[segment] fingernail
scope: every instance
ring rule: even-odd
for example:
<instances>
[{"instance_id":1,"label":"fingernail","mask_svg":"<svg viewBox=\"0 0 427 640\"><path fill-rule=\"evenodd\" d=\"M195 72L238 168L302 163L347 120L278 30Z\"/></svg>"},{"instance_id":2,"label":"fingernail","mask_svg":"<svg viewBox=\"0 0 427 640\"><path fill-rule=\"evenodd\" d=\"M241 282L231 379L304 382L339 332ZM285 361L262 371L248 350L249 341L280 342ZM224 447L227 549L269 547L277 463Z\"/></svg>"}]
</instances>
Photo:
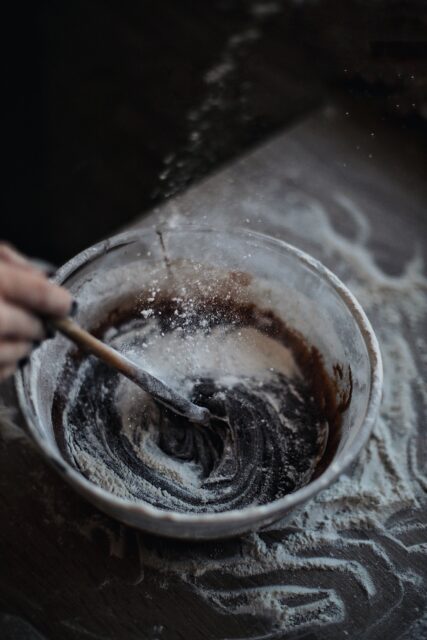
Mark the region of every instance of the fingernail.
<instances>
[{"instance_id":1,"label":"fingernail","mask_svg":"<svg viewBox=\"0 0 427 640\"><path fill-rule=\"evenodd\" d=\"M29 356L26 356L22 358L18 361L18 366L19 368L23 368L24 366L28 364L30 359Z\"/></svg>"},{"instance_id":2,"label":"fingernail","mask_svg":"<svg viewBox=\"0 0 427 640\"><path fill-rule=\"evenodd\" d=\"M44 273L45 276L49 277L53 276L56 272L56 267L50 263L43 260L37 259L31 259L31 264L36 268L40 270Z\"/></svg>"},{"instance_id":3,"label":"fingernail","mask_svg":"<svg viewBox=\"0 0 427 640\"><path fill-rule=\"evenodd\" d=\"M73 300L72 303L69 314L70 317L75 317L77 313L78 309L78 304L76 300Z\"/></svg>"},{"instance_id":4,"label":"fingernail","mask_svg":"<svg viewBox=\"0 0 427 640\"><path fill-rule=\"evenodd\" d=\"M55 336L56 332L54 328L49 322L45 322L45 325L46 339L51 339Z\"/></svg>"}]
</instances>

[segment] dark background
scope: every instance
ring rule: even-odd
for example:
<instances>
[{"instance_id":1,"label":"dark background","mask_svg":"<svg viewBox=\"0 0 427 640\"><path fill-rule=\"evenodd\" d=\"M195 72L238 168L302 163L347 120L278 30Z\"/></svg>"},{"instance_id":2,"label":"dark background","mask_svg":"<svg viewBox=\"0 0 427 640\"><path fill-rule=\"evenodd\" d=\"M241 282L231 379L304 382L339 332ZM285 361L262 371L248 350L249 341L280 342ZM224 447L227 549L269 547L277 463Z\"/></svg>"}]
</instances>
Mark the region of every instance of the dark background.
<instances>
[{"instance_id":1,"label":"dark background","mask_svg":"<svg viewBox=\"0 0 427 640\"><path fill-rule=\"evenodd\" d=\"M59 263L185 187L304 114L337 93L358 97L400 128L411 128L421 137L426 137L427 97L427 13L425 1L292 1L264 2L229 0L153 0L127 1L75 0L68 2L17 3L3 15L3 150L4 160L0 236L16 244L22 251ZM204 78L208 71L231 58L233 67L223 80L209 84ZM238 45L229 44L233 35L244 33L247 40Z\"/></svg>"}]
</instances>

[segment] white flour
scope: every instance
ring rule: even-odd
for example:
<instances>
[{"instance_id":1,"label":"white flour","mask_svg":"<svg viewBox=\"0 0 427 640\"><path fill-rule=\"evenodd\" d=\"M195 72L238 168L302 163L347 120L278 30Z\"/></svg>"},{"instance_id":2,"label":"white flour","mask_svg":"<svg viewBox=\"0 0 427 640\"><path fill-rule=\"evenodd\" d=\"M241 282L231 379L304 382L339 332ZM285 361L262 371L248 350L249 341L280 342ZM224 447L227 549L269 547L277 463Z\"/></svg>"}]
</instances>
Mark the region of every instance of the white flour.
<instances>
[{"instance_id":1,"label":"white flour","mask_svg":"<svg viewBox=\"0 0 427 640\"><path fill-rule=\"evenodd\" d=\"M279 536L279 542L266 544L262 534L246 537L241 555L227 560L189 559L173 559L168 563L147 550L142 560L167 572L175 572L192 585L204 599L223 613L267 616L275 630L258 637L282 637L283 632L297 631L312 626L342 623L345 618L349 580L364 591L368 611L384 589L384 574L393 580L391 601L397 606L400 595L413 588L420 593L425 577L422 567L427 555L427 542L405 546L405 537L418 529L422 535L423 525L414 518L404 524L394 525L392 519L407 508L417 511L424 504L427 484L424 417L427 409L426 371L427 349L425 334L427 311L427 280L422 259L417 251L398 275L390 275L382 271L373 259L369 246L371 232L368 220L340 193L334 197L345 210L354 227L352 239L344 236L334 228L325 210L305 195L292 193L280 225L280 234L286 237L287 230L301 238L302 247L308 237L315 253L327 261L350 287L364 307L379 338L384 363L385 385L381 412L372 436L352 471L319 495L297 514L291 524L292 534L286 534L284 524L273 525L270 530ZM242 213L277 227L278 213L267 200L242 199ZM239 589L219 591L211 588L209 578L218 571L231 578L242 578ZM390 549L398 547L401 559L420 553L420 570L397 567L390 558ZM308 588L298 583L311 575L329 577L328 588ZM345 573L347 586L345 591L337 577L331 580L331 574ZM177 206L173 218L174 225L185 219ZM265 576L262 586L254 586L250 579ZM372 615L370 631L383 621ZM346 627L341 625L339 638L347 637ZM341 553L353 556L354 560L340 558ZM369 529L373 532L367 539L363 532ZM281 571L281 581L277 583L276 571ZM382 614L385 618L390 612L386 609ZM323 580L314 576L314 583Z\"/></svg>"},{"instance_id":2,"label":"white flour","mask_svg":"<svg viewBox=\"0 0 427 640\"><path fill-rule=\"evenodd\" d=\"M323 453L327 435L327 425L301 375L290 349L254 327L240 325L237 316L218 325L218 311L196 310L193 297L188 300L172 298L173 308L166 314L165 308L144 308L118 328L108 330L110 344L149 372L190 398L199 391L202 404L212 402L221 415L229 416L229 422L214 425L213 430L189 428L165 415L145 392L124 377L102 371L93 359L84 360L65 385L67 402L60 421L69 460L92 481L117 496L132 500L143 499L161 508L176 511L223 511L251 504L264 504L304 485L309 481ZM147 304L154 305L148 293Z\"/></svg>"},{"instance_id":3,"label":"white flour","mask_svg":"<svg viewBox=\"0 0 427 640\"><path fill-rule=\"evenodd\" d=\"M162 186L158 190L165 198L179 192L197 176L206 173L206 169L212 166L212 159L216 157L222 161L223 130L222 125L218 126L223 120L247 122L253 117L248 108L247 94L251 83L239 79L248 52L254 43L261 39L263 23L281 12L280 2L267 2L259 1L248 3L247 9L248 19L247 27L238 33L230 35L222 48L217 60L204 74L205 91L199 104L194 106L187 115L188 125L187 141L178 151L168 155L164 160L164 167L159 176ZM239 99L236 100L234 85L238 86Z\"/></svg>"},{"instance_id":4,"label":"white flour","mask_svg":"<svg viewBox=\"0 0 427 640\"><path fill-rule=\"evenodd\" d=\"M252 376L262 379L269 376L272 371L281 372L291 377L297 374L297 368L290 350L271 338L250 327L245 327L232 331L227 327L216 327L208 335L204 332L200 331L178 339L174 332L167 333L162 336L154 335L148 322L147 327L148 338L143 343L143 348L132 348L123 352L130 357L153 375L171 384L177 384L177 380L184 380L190 376L210 375L224 382L229 376L231 383L236 376ZM123 351L123 345L117 346Z\"/></svg>"},{"instance_id":5,"label":"white flour","mask_svg":"<svg viewBox=\"0 0 427 640\"><path fill-rule=\"evenodd\" d=\"M414 514L424 504L427 487L425 444L423 417L426 413L425 374L427 351L424 333L427 308L427 282L418 253L394 276L384 273L375 262L369 249L370 229L368 220L341 196L336 199L345 204L355 230L352 240L335 230L325 211L314 201L299 197L297 213L290 207L281 220L282 234L289 230L301 237L302 245L308 237L316 254L328 261L356 294L370 317L379 338L384 361L385 385L381 414L369 443L352 471L314 499L286 525L278 523L269 529L274 541L268 541L265 534L248 535L241 543L241 552L224 559L221 553L200 554L191 548L166 553L146 548L143 535L138 536L142 581L145 567L154 567L164 574L166 583L170 574L178 576L195 590L195 594L223 613L267 619L265 634L248 636L270 638L308 629L314 622L319 630L325 625L325 636L319 631L319 638L349 638L345 625L349 606L353 606L347 595L359 590L366 609L366 629L381 623L375 612L376 598L387 592L387 606L380 611L384 618L397 607L404 593L413 591L418 597L425 592L423 566L427 552L423 523L399 515L399 525L393 519L409 506ZM108 520L99 516L68 525L90 538L97 529L104 530L110 541L110 552L122 558L127 552L124 543L124 527L112 528ZM271 209L268 202L242 201L243 211L268 220ZM223 585L230 579L240 586L227 590L214 587L211 578L220 571ZM340 635L335 636L329 625L340 623ZM177 225L183 218L178 208L173 220ZM62 522L57 512L51 514L54 522ZM420 557L419 571L412 557ZM398 567L391 557L400 557ZM405 568L406 557L411 568Z\"/></svg>"}]
</instances>

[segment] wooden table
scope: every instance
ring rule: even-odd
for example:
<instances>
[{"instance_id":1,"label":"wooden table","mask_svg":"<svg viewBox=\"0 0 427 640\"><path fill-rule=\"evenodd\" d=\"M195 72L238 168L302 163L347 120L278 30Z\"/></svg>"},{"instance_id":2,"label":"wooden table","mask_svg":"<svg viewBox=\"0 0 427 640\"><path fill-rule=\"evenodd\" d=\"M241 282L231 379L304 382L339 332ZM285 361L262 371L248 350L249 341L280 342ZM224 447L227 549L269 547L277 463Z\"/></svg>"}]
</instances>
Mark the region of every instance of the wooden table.
<instances>
[{"instance_id":1,"label":"wooden table","mask_svg":"<svg viewBox=\"0 0 427 640\"><path fill-rule=\"evenodd\" d=\"M421 383L427 363L425 316L427 291L421 260L426 254L426 190L422 177L423 156L409 135L386 132L374 114L366 118L352 106L335 106L318 113L168 203L137 224L149 224L164 219L173 225L190 218L217 225L230 224L264 230L290 241L318 256L348 282L365 306L379 336L385 360L387 388L381 417L367 450L351 473L313 502L286 527L279 524L267 532L230 541L195 544L167 541L144 535L115 522L81 499L50 470L27 440L12 430L3 430L0 439L0 501L2 517L0 536L0 638L5 639L206 640L258 638L422 640L427 637L427 555L425 394ZM4 384L2 394L13 405L13 390ZM370 469L375 479L364 478L364 471Z\"/></svg>"}]
</instances>

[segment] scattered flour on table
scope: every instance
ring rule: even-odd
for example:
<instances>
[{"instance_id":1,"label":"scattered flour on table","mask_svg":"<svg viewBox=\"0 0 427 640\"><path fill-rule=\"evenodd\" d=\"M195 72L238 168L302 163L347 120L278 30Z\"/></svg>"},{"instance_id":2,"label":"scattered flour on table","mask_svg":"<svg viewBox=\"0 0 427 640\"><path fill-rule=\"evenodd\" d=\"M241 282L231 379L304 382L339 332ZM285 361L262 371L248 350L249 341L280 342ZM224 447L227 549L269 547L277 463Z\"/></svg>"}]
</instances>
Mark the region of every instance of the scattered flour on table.
<instances>
[{"instance_id":1,"label":"scattered flour on table","mask_svg":"<svg viewBox=\"0 0 427 640\"><path fill-rule=\"evenodd\" d=\"M375 602L386 588L388 596L387 610L380 612L385 619L407 591L415 598L423 597L425 577L422 569L427 553L427 532L422 520L399 518L399 525L394 525L394 517L407 507L419 514L427 490L425 424L427 397L425 385L427 357L425 322L427 311L427 282L421 257L416 253L396 277L384 273L375 262L369 249L370 230L368 220L352 207L347 208L357 230L352 241L337 232L324 210L315 202L307 200L294 215L291 208L281 221L283 233L288 230L317 244L318 252L348 284L364 307L378 335L384 362L385 384L382 409L371 439L351 472L312 500L296 515L291 523L273 525L268 534L251 534L241 540L241 552L224 558L222 553L205 555L193 550L166 553L145 547L144 536L138 536L142 580L145 567L154 567L166 577L174 574L190 585L200 597L220 612L266 619L265 635L252 634L247 637L280 638L284 633L301 632L315 623L319 638L331 638L331 624L340 624L338 638L346 638L346 611L353 606L348 594L357 590L366 600L366 630L379 622ZM121 558L126 554L125 529L122 525L114 532L108 522L100 517L86 522L70 524L90 539L97 528L104 530L110 542L110 553ZM210 579L219 573L239 585L231 589L218 589L218 583ZM391 549L398 549L400 567L391 558ZM406 545L406 539L415 533L419 542ZM10 416L2 414L2 423L10 423ZM177 210L173 223L179 224L180 214ZM413 562L413 557L419 558L419 572ZM405 568L405 557L411 559L410 568ZM373 534L363 535L368 528Z\"/></svg>"},{"instance_id":2,"label":"scattered flour on table","mask_svg":"<svg viewBox=\"0 0 427 640\"><path fill-rule=\"evenodd\" d=\"M427 395L425 385L427 357L425 322L427 311L427 282L421 257L416 253L396 277L384 273L375 262L369 249L370 230L368 220L352 207L347 210L357 230L352 241L337 232L326 213L317 203L308 200L293 216L292 208L282 219L283 234L288 230L317 244L318 251L350 287L364 307L378 335L384 362L385 384L382 409L371 439L351 472L312 500L296 515L291 523L273 525L268 534L251 534L242 540L240 553L225 557L214 552L207 557L195 551L161 552L145 546L143 535L138 537L142 581L144 567L153 567L166 576L174 574L190 585L200 597L222 613L260 617L266 620L266 634L247 636L263 638L283 637L283 633L300 632L316 623L319 638L331 638L330 624L340 624L338 638L346 638L346 613L352 605L348 595L356 589L366 600L366 630L379 622L375 602L386 588L388 595L388 609L380 613L385 619L407 591L419 599L425 593L423 565L427 554L427 532L422 520L399 518L399 524L394 524L394 517L407 508L418 514L423 506L427 489L425 430ZM97 518L93 521L69 524L91 539L94 530L103 529L110 540L110 552L122 558L126 553L123 526L114 532L107 521ZM219 573L240 586L230 589L218 589L218 583L210 579ZM0 420L11 427L11 416L2 412ZM399 567L391 558L391 549L398 549ZM418 542L405 543L415 532ZM405 557L411 559L410 568L405 568ZM419 571L414 563L413 557L419 558ZM179 223L180 215L178 210L173 223ZM363 535L368 528L373 534ZM312 578L307 588L307 575Z\"/></svg>"},{"instance_id":3,"label":"scattered flour on table","mask_svg":"<svg viewBox=\"0 0 427 640\"><path fill-rule=\"evenodd\" d=\"M155 564L160 571L175 572L192 585L207 602L224 613L265 616L269 619L274 628L261 637L282 637L283 632L299 631L315 623L320 626L341 623L339 637L347 638L344 624L346 608L351 605L339 577L340 573L365 593L367 612L386 587L382 582L384 574L393 582L390 613L406 592L414 588L418 598L425 576L422 568L427 556L427 527L417 520L395 526L393 518L407 509L420 513L427 489L425 426L427 403L426 375L427 355L426 327L427 309L427 284L422 257L416 250L399 275L389 275L378 267L369 248L370 222L344 196L336 195L355 226L354 238L349 239L335 229L325 210L315 201L301 197L295 210L291 206L281 220L282 237L288 229L303 242L308 238L323 258L349 286L364 307L378 336L383 357L385 380L381 412L371 438L352 471L319 495L297 514L290 525L291 532L280 538L286 524L274 524L269 531L280 536L278 542L266 544L261 533L244 538L241 555L228 559L172 559L166 565L151 551L145 551L144 562ZM210 588L209 577L219 571L223 575L242 579L238 589L222 590ZM420 569L404 569L404 561L398 568L390 558L390 548L398 547L400 557L420 554ZM314 574L313 584L319 581L319 575L333 573L334 579L328 581L328 588L309 588L297 583L306 575ZM243 201L242 208L267 222L271 208ZM405 547L405 535L416 530L422 542ZM265 586L253 586L250 577L265 576ZM172 217L172 225L177 226L183 218L178 207ZM367 627L380 623L375 614L367 613ZM354 560L340 558L341 551L353 556ZM376 532L376 536L364 537L365 530ZM389 611L382 611L385 620Z\"/></svg>"}]
</instances>

